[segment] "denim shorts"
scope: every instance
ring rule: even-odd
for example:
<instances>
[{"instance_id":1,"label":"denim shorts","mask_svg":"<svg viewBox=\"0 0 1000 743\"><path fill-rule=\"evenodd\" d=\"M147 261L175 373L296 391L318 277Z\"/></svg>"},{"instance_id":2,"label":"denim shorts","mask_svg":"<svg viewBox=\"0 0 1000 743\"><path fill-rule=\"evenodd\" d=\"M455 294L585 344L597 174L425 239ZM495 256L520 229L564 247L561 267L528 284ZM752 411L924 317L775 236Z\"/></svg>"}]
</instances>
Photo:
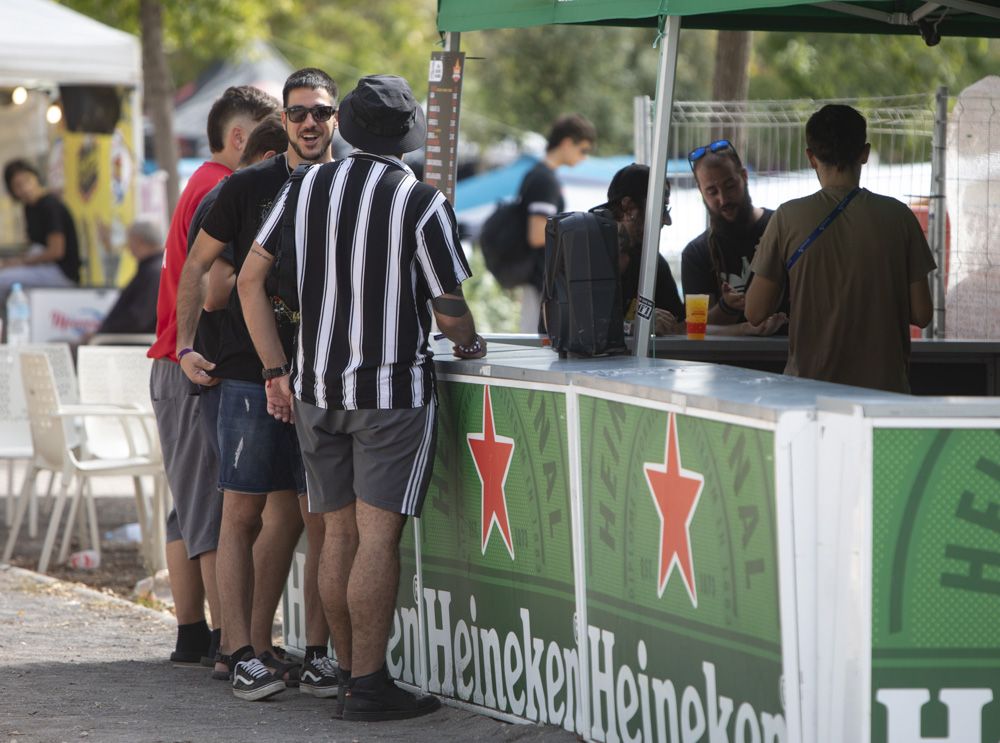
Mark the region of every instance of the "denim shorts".
<instances>
[{"instance_id":1,"label":"denim shorts","mask_svg":"<svg viewBox=\"0 0 1000 743\"><path fill-rule=\"evenodd\" d=\"M306 489L302 459L294 426L277 420L267 413L264 384L227 379L222 381L218 420L218 442L220 450L219 487L228 491L251 494L265 494L270 492L292 490L302 495Z\"/></svg>"}]
</instances>

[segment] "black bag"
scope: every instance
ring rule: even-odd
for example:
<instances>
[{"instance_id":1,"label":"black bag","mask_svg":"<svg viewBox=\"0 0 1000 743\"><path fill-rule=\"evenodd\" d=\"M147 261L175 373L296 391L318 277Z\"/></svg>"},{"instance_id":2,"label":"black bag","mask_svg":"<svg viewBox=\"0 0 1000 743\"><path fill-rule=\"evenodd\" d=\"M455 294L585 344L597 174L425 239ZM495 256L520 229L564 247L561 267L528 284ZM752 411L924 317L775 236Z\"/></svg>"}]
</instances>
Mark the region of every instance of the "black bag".
<instances>
[{"instance_id":1,"label":"black bag","mask_svg":"<svg viewBox=\"0 0 1000 743\"><path fill-rule=\"evenodd\" d=\"M546 227L545 274L542 302L546 328L553 348L562 355L592 356L626 352L618 254L618 228L616 222L603 214L591 211L560 213L549 219Z\"/></svg>"},{"instance_id":2,"label":"black bag","mask_svg":"<svg viewBox=\"0 0 1000 743\"><path fill-rule=\"evenodd\" d=\"M503 288L508 289L532 282L535 269L535 258L533 252L527 241L527 216L519 198L512 201L501 202L483 224L479 237L479 242L488 270L492 273Z\"/></svg>"},{"instance_id":3,"label":"black bag","mask_svg":"<svg viewBox=\"0 0 1000 743\"><path fill-rule=\"evenodd\" d=\"M290 358L300 318L295 237L295 214L303 177L313 164L301 164L289 177L289 190L285 200L279 239L274 256L274 261L265 279L265 291L271 302L278 330L286 355Z\"/></svg>"}]
</instances>

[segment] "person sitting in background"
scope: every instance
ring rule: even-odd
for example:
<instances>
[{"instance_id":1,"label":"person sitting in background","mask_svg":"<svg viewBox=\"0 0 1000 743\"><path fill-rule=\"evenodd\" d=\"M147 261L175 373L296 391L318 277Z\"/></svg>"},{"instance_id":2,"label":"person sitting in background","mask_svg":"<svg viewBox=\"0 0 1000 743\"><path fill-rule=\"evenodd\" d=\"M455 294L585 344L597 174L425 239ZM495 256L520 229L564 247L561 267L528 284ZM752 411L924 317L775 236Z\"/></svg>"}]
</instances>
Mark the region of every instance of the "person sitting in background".
<instances>
[{"instance_id":1,"label":"person sitting in background","mask_svg":"<svg viewBox=\"0 0 1000 743\"><path fill-rule=\"evenodd\" d=\"M78 284L80 276L80 261L77 234L72 216L62 201L43 186L37 169L25 160L17 159L7 163L4 169L4 180L10 196L23 204L28 241L32 244L24 254L0 259L0 307L4 303L13 283L19 283L26 289L36 287L66 287Z\"/></svg>"},{"instance_id":2,"label":"person sitting in background","mask_svg":"<svg viewBox=\"0 0 1000 743\"><path fill-rule=\"evenodd\" d=\"M147 221L137 221L130 226L127 232L127 248L138 263L135 275L122 291L117 300L97 330L96 334L154 334L156 329L156 308L161 270L163 261L163 237L157 225Z\"/></svg>"},{"instance_id":3,"label":"person sitting in background","mask_svg":"<svg viewBox=\"0 0 1000 743\"><path fill-rule=\"evenodd\" d=\"M638 292L649 173L649 166L633 163L619 170L613 177L607 192L608 200L604 206L611 214L619 226L619 266L621 274L622 299L625 318L629 323L634 320ZM657 255L655 291L655 316L654 331L657 336L684 332L685 309L669 266L662 255ZM669 226L671 222L669 205L670 187L667 181L665 185L662 218L662 225Z\"/></svg>"}]
</instances>

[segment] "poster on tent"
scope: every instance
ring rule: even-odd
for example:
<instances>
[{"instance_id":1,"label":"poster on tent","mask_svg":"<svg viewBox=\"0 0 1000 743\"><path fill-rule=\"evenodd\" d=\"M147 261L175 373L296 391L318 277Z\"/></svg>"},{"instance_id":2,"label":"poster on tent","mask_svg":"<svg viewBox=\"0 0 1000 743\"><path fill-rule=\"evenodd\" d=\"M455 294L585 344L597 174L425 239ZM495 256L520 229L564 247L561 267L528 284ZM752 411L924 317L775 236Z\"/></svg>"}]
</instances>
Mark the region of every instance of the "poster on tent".
<instances>
[{"instance_id":1,"label":"poster on tent","mask_svg":"<svg viewBox=\"0 0 1000 743\"><path fill-rule=\"evenodd\" d=\"M61 130L53 145L53 166L49 181L57 187L60 180L63 199L75 219L81 254L81 284L92 286L123 285L135 272L135 261L126 249L126 230L133 220L135 207L134 186L138 166L135 155L133 121L134 93L125 93L122 100L121 115L113 133L108 135ZM62 173L57 171L61 163Z\"/></svg>"},{"instance_id":2,"label":"poster on tent","mask_svg":"<svg viewBox=\"0 0 1000 743\"><path fill-rule=\"evenodd\" d=\"M424 180L440 189L454 205L457 171L457 142L461 93L465 56L463 52L434 52L431 56L429 79L427 111L427 130L425 151Z\"/></svg>"}]
</instances>

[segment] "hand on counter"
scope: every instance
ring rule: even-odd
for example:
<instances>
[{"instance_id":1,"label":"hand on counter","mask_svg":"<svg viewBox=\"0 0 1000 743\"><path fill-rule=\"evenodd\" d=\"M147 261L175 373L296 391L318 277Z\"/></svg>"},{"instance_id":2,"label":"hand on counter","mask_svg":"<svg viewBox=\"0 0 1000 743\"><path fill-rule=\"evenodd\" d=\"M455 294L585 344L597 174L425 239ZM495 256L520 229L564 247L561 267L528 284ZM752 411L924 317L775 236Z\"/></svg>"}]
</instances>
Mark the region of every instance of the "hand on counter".
<instances>
[{"instance_id":1,"label":"hand on counter","mask_svg":"<svg viewBox=\"0 0 1000 743\"><path fill-rule=\"evenodd\" d=\"M784 313L779 312L770 316L758 325L753 325L748 322L742 324L745 335L760 336L769 336L774 334L788 322L788 316Z\"/></svg>"},{"instance_id":2,"label":"hand on counter","mask_svg":"<svg viewBox=\"0 0 1000 743\"><path fill-rule=\"evenodd\" d=\"M656 308L655 313L654 333L658 336L665 335L681 334L686 332L686 326L684 321L677 320L673 314L664 309Z\"/></svg>"}]
</instances>

